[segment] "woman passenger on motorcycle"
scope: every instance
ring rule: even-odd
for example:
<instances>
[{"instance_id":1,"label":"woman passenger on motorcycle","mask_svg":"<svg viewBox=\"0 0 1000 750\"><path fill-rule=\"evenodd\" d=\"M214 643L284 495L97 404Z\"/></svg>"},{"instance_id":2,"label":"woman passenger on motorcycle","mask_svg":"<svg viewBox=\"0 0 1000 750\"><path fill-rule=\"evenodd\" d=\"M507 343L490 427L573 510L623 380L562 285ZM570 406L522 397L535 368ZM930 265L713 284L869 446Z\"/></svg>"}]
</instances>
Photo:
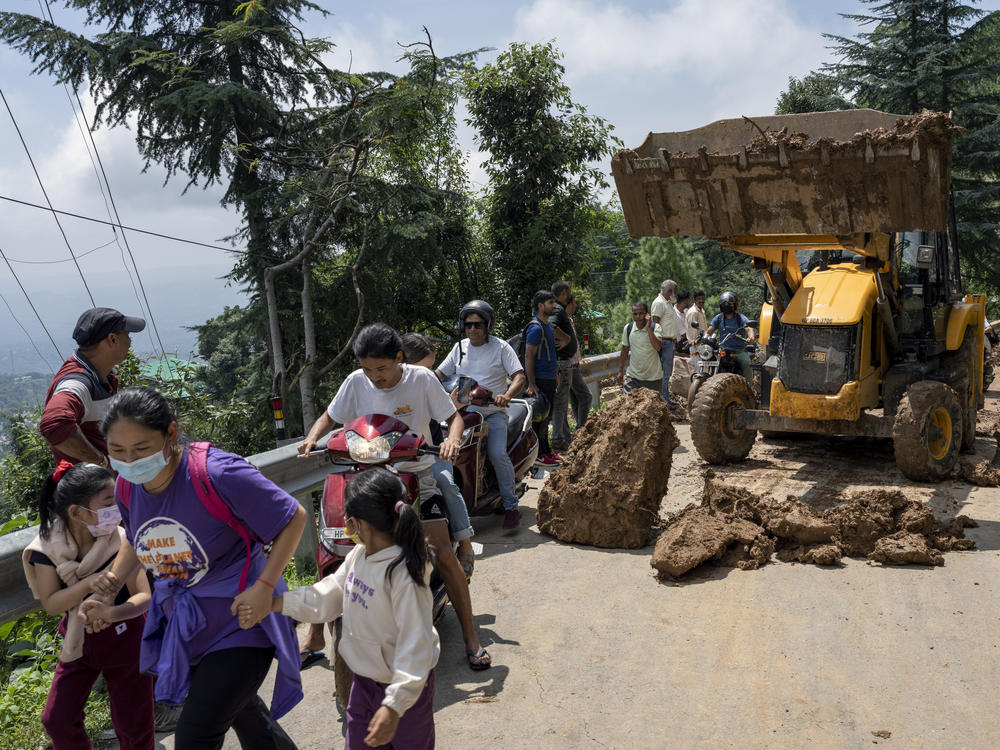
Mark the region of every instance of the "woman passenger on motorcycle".
<instances>
[{"instance_id":1,"label":"woman passenger on motorcycle","mask_svg":"<svg viewBox=\"0 0 1000 750\"><path fill-rule=\"evenodd\" d=\"M345 424L363 415L376 413L390 415L406 424L408 428L422 434L427 442L433 444L429 429L431 420L448 420L449 433L438 449L441 458L449 462L458 456L464 424L449 396L433 373L425 368L405 364L401 338L395 330L383 323L374 323L361 330L352 349L362 366L344 380L326 411L320 415L297 450L307 455L337 423ZM452 548L445 514L435 480L430 468L432 462L422 463L421 459L415 467L411 461L396 465L403 471L415 471L420 483L420 512L433 563L441 575L451 602L461 624L470 669L486 669L490 664L490 656L481 645L474 623L467 579ZM323 639L322 626L314 626L310 631L310 648Z\"/></svg>"},{"instance_id":2,"label":"woman passenger on motorcycle","mask_svg":"<svg viewBox=\"0 0 1000 750\"><path fill-rule=\"evenodd\" d=\"M719 298L720 313L714 317L706 333L709 335L718 330L722 350L736 358L743 376L749 383L753 384L753 379L749 353L746 350L747 346L753 344L756 335L747 318L738 312L739 298L732 292L726 291Z\"/></svg>"},{"instance_id":3,"label":"woman passenger on motorcycle","mask_svg":"<svg viewBox=\"0 0 1000 750\"><path fill-rule=\"evenodd\" d=\"M464 498L454 480L452 464L439 458L435 462L432 470L439 490L444 498L452 540L458 542L458 558L468 581L473 574L475 558L470 538L474 533ZM431 341L422 334L412 332L402 335L404 362L432 370L435 362L436 349ZM442 439L442 430L439 422L432 421L429 428L435 442L440 443Z\"/></svg>"}]
</instances>

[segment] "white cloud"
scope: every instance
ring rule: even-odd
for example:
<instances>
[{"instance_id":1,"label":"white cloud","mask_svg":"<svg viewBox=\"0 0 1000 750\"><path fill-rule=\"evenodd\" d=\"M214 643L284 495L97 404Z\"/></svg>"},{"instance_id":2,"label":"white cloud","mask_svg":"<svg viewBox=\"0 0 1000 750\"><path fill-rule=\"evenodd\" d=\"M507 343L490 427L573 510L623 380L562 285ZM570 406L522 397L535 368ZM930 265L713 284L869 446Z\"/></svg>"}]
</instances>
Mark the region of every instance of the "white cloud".
<instances>
[{"instance_id":1,"label":"white cloud","mask_svg":"<svg viewBox=\"0 0 1000 750\"><path fill-rule=\"evenodd\" d=\"M538 0L516 14L514 38L538 41L555 38L560 49L565 53L567 69L575 75L603 75L616 72L691 74L700 79L736 76L744 79L776 68L785 71L793 68L789 64L805 58L811 65L824 57L818 30L799 26L785 0L681 0L662 10L643 12L616 3L573 0Z\"/></svg>"}]
</instances>

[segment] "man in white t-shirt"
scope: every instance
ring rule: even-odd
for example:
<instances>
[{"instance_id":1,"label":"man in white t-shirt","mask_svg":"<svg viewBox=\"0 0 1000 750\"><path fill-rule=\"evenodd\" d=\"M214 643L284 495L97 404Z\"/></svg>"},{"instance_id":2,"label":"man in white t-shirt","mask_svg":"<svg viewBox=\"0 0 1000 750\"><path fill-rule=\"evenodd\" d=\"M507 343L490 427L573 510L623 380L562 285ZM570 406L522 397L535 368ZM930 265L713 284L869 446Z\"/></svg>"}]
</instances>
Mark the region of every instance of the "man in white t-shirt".
<instances>
[{"instance_id":1,"label":"man in white t-shirt","mask_svg":"<svg viewBox=\"0 0 1000 750\"><path fill-rule=\"evenodd\" d=\"M516 529L519 524L518 498L515 489L515 472L507 450L507 420L506 407L512 397L520 393L526 383L523 368L511 346L507 342L491 335L496 314L489 304L481 300L472 300L460 310L459 320L467 336L454 346L437 370L438 376L443 379L456 374L472 377L481 386L493 392L495 405L483 407L471 406L470 410L481 412L488 426L487 453L496 473L504 509L504 529Z\"/></svg>"},{"instance_id":2,"label":"man in white t-shirt","mask_svg":"<svg viewBox=\"0 0 1000 750\"><path fill-rule=\"evenodd\" d=\"M433 443L429 428L431 420L448 422L448 435L439 447L439 456L449 462L458 456L464 424L449 396L442 388L434 373L426 368L405 364L401 338L395 330L383 323L373 323L360 331L352 348L362 367L344 380L326 411L316 421L298 448L299 453L308 454L336 423L347 423L365 414L382 414L394 417ZM432 559L442 578L461 625L471 669L483 669L490 665L490 657L480 643L473 619L468 583L450 542L448 523L431 469L434 457L428 456L426 461L409 462L399 468L417 473L420 485L420 514ZM320 650L324 644L322 626L317 633L314 625L303 650Z\"/></svg>"},{"instance_id":3,"label":"man in white t-shirt","mask_svg":"<svg viewBox=\"0 0 1000 750\"><path fill-rule=\"evenodd\" d=\"M676 407L676 403L672 401L669 391L669 382L673 369L673 360L676 344L681 332L678 328L678 324L674 311L674 306L678 289L677 283L670 279L662 281L660 293L654 300L650 310L651 320L654 326L659 326L661 330L661 347L659 351L662 372L661 395L672 410Z\"/></svg>"}]
</instances>

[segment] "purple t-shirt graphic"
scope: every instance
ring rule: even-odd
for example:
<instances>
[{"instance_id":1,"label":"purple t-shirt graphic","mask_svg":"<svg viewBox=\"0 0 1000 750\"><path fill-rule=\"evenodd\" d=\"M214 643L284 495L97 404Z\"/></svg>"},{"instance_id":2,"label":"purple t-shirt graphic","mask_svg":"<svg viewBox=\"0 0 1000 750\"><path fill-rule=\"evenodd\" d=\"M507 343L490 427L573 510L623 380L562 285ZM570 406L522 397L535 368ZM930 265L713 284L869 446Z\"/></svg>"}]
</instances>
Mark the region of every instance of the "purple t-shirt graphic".
<instances>
[{"instance_id":1,"label":"purple t-shirt graphic","mask_svg":"<svg viewBox=\"0 0 1000 750\"><path fill-rule=\"evenodd\" d=\"M228 596L198 597L206 625L195 633L190 643L191 664L197 664L206 653L225 648L252 646L266 647L273 644L259 626L242 631L229 608L238 592L239 574L246 555L245 544L237 533L209 513L195 493L185 451L170 485L158 495L150 495L139 485L132 485L129 510L119 503L127 536L141 562L158 579L173 579L197 593L199 583L223 584ZM207 454L207 469L216 490L238 519L263 543L270 542L288 524L298 507L296 500L264 477L242 458L214 449ZM252 569L257 572L263 567L264 557L262 546L254 543Z\"/></svg>"}]
</instances>

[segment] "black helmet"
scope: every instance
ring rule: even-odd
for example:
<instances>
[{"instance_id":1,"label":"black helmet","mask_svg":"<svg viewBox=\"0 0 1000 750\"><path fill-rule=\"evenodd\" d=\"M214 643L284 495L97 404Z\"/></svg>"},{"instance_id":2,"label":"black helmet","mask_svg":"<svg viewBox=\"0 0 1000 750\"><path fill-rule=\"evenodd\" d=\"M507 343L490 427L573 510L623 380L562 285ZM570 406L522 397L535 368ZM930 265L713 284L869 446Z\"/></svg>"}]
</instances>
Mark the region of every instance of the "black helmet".
<instances>
[{"instance_id":1,"label":"black helmet","mask_svg":"<svg viewBox=\"0 0 1000 750\"><path fill-rule=\"evenodd\" d=\"M526 396L525 399L532 410L532 421L536 423L543 421L549 414L551 406L549 400L542 391L538 391L535 396Z\"/></svg>"},{"instance_id":2,"label":"black helmet","mask_svg":"<svg viewBox=\"0 0 1000 750\"><path fill-rule=\"evenodd\" d=\"M458 318L460 335L464 326L465 318L472 313L478 314L486 321L487 333L492 333L495 320L495 312L491 305L484 301L476 299L468 302L461 308Z\"/></svg>"},{"instance_id":3,"label":"black helmet","mask_svg":"<svg viewBox=\"0 0 1000 750\"><path fill-rule=\"evenodd\" d=\"M739 304L739 299L733 292L727 291L719 297L719 307L721 312L725 314L730 313L735 313Z\"/></svg>"}]
</instances>

